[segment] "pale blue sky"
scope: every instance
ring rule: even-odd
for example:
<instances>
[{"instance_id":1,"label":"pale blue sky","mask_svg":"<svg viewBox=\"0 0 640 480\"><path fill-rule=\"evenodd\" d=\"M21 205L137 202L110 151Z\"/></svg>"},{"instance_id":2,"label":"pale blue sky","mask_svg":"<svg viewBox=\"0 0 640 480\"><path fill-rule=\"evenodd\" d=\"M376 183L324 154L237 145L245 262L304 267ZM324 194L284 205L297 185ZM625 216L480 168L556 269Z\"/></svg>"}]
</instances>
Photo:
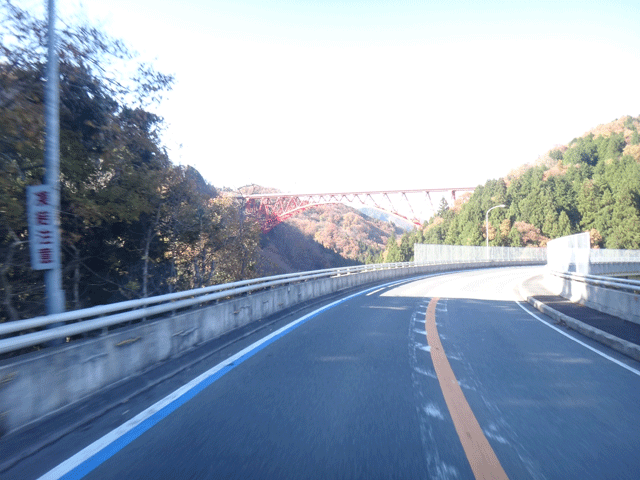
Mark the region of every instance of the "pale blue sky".
<instances>
[{"instance_id":1,"label":"pale blue sky","mask_svg":"<svg viewBox=\"0 0 640 480\"><path fill-rule=\"evenodd\" d=\"M177 75L174 91L158 110L170 124L165 139L174 161L195 166L216 187L237 187L253 182L294 192L473 186L498 177L594 127L628 114L640 115L637 81L640 76L640 15L637 1L368 1L153 0L57 0L62 17L82 4L88 16L114 35L122 38L163 71ZM39 8L45 2L26 0Z\"/></svg>"}]
</instances>

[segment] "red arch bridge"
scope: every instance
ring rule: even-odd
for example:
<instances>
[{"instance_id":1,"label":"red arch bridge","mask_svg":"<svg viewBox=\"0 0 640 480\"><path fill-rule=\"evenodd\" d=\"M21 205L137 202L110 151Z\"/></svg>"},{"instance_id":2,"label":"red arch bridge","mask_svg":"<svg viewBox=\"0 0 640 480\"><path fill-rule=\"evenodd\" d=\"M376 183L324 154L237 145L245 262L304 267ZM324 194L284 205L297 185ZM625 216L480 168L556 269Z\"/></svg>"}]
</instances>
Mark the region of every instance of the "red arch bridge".
<instances>
[{"instance_id":1,"label":"red arch bridge","mask_svg":"<svg viewBox=\"0 0 640 480\"><path fill-rule=\"evenodd\" d=\"M472 192L475 188L432 188L430 189L391 190L327 193L297 194L287 194L279 193L239 195L244 201L247 214L257 219L263 232L267 232L278 224L302 211L316 206L333 203L358 204L371 207L390 214L410 222L420 227L422 223L415 213L418 207L417 202L422 203L421 208L427 200L432 214L437 210L433 203L432 194L438 195L452 203L456 202L456 195L460 193Z\"/></svg>"}]
</instances>

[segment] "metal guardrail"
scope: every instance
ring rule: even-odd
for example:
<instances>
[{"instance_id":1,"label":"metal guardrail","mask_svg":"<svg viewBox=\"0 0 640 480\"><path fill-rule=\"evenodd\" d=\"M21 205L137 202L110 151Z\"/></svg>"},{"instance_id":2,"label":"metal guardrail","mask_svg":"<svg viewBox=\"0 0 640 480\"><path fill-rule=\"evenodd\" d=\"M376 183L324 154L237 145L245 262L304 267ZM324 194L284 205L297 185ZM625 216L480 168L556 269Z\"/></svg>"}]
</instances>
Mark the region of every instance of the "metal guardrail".
<instances>
[{"instance_id":1,"label":"metal guardrail","mask_svg":"<svg viewBox=\"0 0 640 480\"><path fill-rule=\"evenodd\" d=\"M640 281L632 280L623 280L613 277L591 275L556 271L551 269L550 273L561 278L585 283L589 285L597 286L621 291L632 294L640 294Z\"/></svg>"},{"instance_id":2,"label":"metal guardrail","mask_svg":"<svg viewBox=\"0 0 640 480\"><path fill-rule=\"evenodd\" d=\"M412 262L407 263L376 264L320 270L267 277L201 288L187 291L93 307L85 309L0 324L0 338L10 336L0 340L0 354L6 353L77 335L85 334L170 312L174 312L226 298L235 297L270 288L322 278L363 273L378 270L384 270L425 265ZM64 324L58 327L37 331L31 330L44 328L53 324Z\"/></svg>"}]
</instances>

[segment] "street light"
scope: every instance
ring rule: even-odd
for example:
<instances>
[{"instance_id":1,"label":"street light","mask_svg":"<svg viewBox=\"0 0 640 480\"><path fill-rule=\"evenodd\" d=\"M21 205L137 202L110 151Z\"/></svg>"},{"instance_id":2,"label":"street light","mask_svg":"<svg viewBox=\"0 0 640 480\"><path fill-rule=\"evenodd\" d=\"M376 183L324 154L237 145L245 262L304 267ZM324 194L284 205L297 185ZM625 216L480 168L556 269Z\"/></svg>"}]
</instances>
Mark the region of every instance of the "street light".
<instances>
[{"instance_id":1,"label":"street light","mask_svg":"<svg viewBox=\"0 0 640 480\"><path fill-rule=\"evenodd\" d=\"M507 206L503 204L501 204L490 208L486 213L486 217L485 221L486 225L486 243L487 251L488 253L489 241L489 229L488 216L490 211L496 208L504 208Z\"/></svg>"}]
</instances>

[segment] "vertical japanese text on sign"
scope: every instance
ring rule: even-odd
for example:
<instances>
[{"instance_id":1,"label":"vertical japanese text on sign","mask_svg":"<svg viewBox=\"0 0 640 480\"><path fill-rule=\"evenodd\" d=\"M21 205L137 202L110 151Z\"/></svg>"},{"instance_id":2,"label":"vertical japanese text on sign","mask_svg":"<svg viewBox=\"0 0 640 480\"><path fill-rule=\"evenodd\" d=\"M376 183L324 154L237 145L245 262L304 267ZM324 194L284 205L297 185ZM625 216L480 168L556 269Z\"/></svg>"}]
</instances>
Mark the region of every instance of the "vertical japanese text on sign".
<instances>
[{"instance_id":1,"label":"vertical japanese text on sign","mask_svg":"<svg viewBox=\"0 0 640 480\"><path fill-rule=\"evenodd\" d=\"M54 229L58 227L54 224L55 213L51 202L52 194L51 187L47 185L27 186L27 209L29 233L31 260L32 268L36 270L42 270L54 268L55 256L59 249L55 242Z\"/></svg>"}]
</instances>

